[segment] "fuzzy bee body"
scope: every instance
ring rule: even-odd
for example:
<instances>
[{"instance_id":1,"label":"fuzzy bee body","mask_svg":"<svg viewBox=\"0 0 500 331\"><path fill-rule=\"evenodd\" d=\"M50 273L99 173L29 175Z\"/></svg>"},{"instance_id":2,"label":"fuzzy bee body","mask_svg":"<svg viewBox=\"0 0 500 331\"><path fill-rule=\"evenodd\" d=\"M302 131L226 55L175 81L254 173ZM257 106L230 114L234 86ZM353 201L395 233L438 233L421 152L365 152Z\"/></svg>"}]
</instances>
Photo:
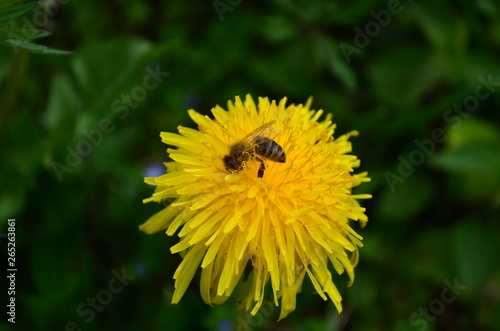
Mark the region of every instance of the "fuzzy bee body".
<instances>
[{"instance_id":1,"label":"fuzzy bee body","mask_svg":"<svg viewBox=\"0 0 500 331\"><path fill-rule=\"evenodd\" d=\"M286 155L282 147L271 138L277 134L274 130L274 135L271 125L275 122L272 121L265 124L253 131L240 141L237 142L231 146L229 154L224 157L223 161L227 171L234 173L240 172L243 168L243 163L252 160L258 160L261 164L258 173L258 177L262 178L264 174L265 166L264 162L261 158L276 162L282 163L286 163Z\"/></svg>"},{"instance_id":2,"label":"fuzzy bee body","mask_svg":"<svg viewBox=\"0 0 500 331\"><path fill-rule=\"evenodd\" d=\"M273 161L282 163L286 162L286 157L285 153L280 145L273 140L264 136L256 136L253 142L256 146L255 147L255 153L265 158Z\"/></svg>"}]
</instances>

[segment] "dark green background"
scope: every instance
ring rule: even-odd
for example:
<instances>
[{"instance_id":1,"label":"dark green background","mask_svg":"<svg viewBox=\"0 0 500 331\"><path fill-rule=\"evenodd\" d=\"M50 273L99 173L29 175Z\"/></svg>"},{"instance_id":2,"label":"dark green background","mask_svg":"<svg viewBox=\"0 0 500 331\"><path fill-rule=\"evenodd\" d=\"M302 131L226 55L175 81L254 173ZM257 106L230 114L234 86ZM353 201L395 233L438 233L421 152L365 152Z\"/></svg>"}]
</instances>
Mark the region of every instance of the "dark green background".
<instances>
[{"instance_id":1,"label":"dark green background","mask_svg":"<svg viewBox=\"0 0 500 331\"><path fill-rule=\"evenodd\" d=\"M181 258L171 255L168 248L178 240L161 233L147 237L137 227L162 206L141 203L153 190L142 182L147 167L168 159L159 137L160 131L176 131L177 125L194 126L185 111L191 107L204 114L217 104L226 107L226 100L249 93L301 104L314 95L313 108L333 113L339 134L358 129L361 135L352 139L355 154L361 159L360 171L368 171L372 180L355 192L373 194L373 199L364 201L370 223L363 229L353 225L365 239L353 287L346 288L347 276L334 276L344 299L344 312L339 316L331 302L323 302L307 281L299 297L296 311L280 322L276 322L280 310L268 305L247 324L232 324L242 330L490 330L500 329L499 207L500 199L500 5L495 0L419 1L265 1L233 1L230 9L219 16L211 1L66 1L48 15L39 7L8 24L22 28L29 21L54 34L35 42L56 49L77 51L72 55L30 54L5 44L0 49L0 132L1 154L0 233L7 234L7 218L16 218L16 325L9 324L2 310L1 330L63 330L72 320L83 330L229 330L235 317L234 300L214 309L202 303L196 278L178 306L169 304L173 289L172 276ZM76 149L86 138L83 132L97 130L105 118L111 126L88 155L58 178L52 162L66 165L67 150ZM128 274L132 278L92 319L88 307L77 308L109 286L115 272ZM142 84L148 68L170 73L134 107L122 108L121 98ZM452 114L454 105L474 101L476 89L491 93L470 110ZM447 291L446 282L461 284L458 297ZM358 49L347 59L342 52L347 44ZM489 92L478 77L496 82ZM6 237L1 237L1 255L6 258ZM4 299L8 284L3 276L0 291ZM356 36L367 28L372 37ZM428 320L418 313L427 306ZM442 136L432 142L433 130ZM398 12L386 15L388 6ZM384 27L374 19L380 15ZM410 168L406 162L419 163Z\"/></svg>"}]
</instances>

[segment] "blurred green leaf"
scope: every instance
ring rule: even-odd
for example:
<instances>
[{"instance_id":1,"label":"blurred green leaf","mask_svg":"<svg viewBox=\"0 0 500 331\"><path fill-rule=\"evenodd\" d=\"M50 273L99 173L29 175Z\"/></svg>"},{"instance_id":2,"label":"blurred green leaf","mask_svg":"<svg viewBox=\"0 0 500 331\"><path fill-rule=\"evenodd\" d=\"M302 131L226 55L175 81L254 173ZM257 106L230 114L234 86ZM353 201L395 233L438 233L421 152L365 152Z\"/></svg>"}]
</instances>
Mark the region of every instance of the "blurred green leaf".
<instances>
[{"instance_id":1,"label":"blurred green leaf","mask_svg":"<svg viewBox=\"0 0 500 331\"><path fill-rule=\"evenodd\" d=\"M61 74L54 77L51 83L47 108L42 117L45 128L51 131L66 128L71 127L71 120L80 114L83 105L83 101L76 90L70 78L67 74Z\"/></svg>"},{"instance_id":2,"label":"blurred green leaf","mask_svg":"<svg viewBox=\"0 0 500 331\"><path fill-rule=\"evenodd\" d=\"M464 55L468 39L468 34L467 27L459 16L452 5L445 2L435 2L431 4L423 2L413 3L412 8L415 18L433 45L437 50L447 52L449 56L459 56Z\"/></svg>"},{"instance_id":3,"label":"blurred green leaf","mask_svg":"<svg viewBox=\"0 0 500 331\"><path fill-rule=\"evenodd\" d=\"M400 222L405 223L409 221L425 208L426 205L430 202L434 195L434 184L428 176L420 174L417 170L402 182L395 185L395 191L391 192L388 188L378 195L377 199L379 200L378 209L378 214L381 220L387 220L393 222Z\"/></svg>"},{"instance_id":4,"label":"blurred green leaf","mask_svg":"<svg viewBox=\"0 0 500 331\"><path fill-rule=\"evenodd\" d=\"M289 18L281 16L270 16L262 20L264 21L257 27L263 37L272 42L282 42L286 40L290 39L297 35L297 25L291 22Z\"/></svg>"},{"instance_id":5,"label":"blurred green leaf","mask_svg":"<svg viewBox=\"0 0 500 331\"><path fill-rule=\"evenodd\" d=\"M38 29L26 29L6 27L0 27L0 40L16 40L17 38L16 39L12 39L13 36L17 37L22 35L22 36L27 39L31 39L42 38L51 35L51 33L50 32Z\"/></svg>"},{"instance_id":6,"label":"blurred green leaf","mask_svg":"<svg viewBox=\"0 0 500 331\"><path fill-rule=\"evenodd\" d=\"M82 98L77 91L70 77L66 74L61 74L54 77L49 88L48 104L41 120L44 127L51 135L47 138L48 142L44 159L44 165L48 168L56 156L56 162L61 162L54 153L57 151L63 151L67 154L66 147L71 142L71 138L74 137L77 118L82 115L83 106L83 102Z\"/></svg>"},{"instance_id":7,"label":"blurred green leaf","mask_svg":"<svg viewBox=\"0 0 500 331\"><path fill-rule=\"evenodd\" d=\"M312 83L311 80L313 73L304 71L304 68L296 67L294 71L287 69L296 65L297 58L303 58L305 55L300 45L287 45L287 49L282 51L282 53L270 54L263 58L254 58L248 63L250 76L256 81L264 82L274 89L278 89L283 91L284 95L297 94L304 90L304 86L310 87ZM286 65L277 65L280 63L286 63Z\"/></svg>"},{"instance_id":8,"label":"blurred green leaf","mask_svg":"<svg viewBox=\"0 0 500 331\"><path fill-rule=\"evenodd\" d=\"M34 9L38 4L37 2L32 2L26 3L26 1L16 1L8 0L0 2L0 23L12 20L21 16Z\"/></svg>"},{"instance_id":9,"label":"blurred green leaf","mask_svg":"<svg viewBox=\"0 0 500 331\"><path fill-rule=\"evenodd\" d=\"M0 13L6 11L7 11L12 7L16 5L30 2L34 2L33 1L25 0L1 0L0 5Z\"/></svg>"},{"instance_id":10,"label":"blurred green leaf","mask_svg":"<svg viewBox=\"0 0 500 331\"><path fill-rule=\"evenodd\" d=\"M10 45L14 48L16 52L18 47L35 53L45 54L62 55L70 55L76 53L72 51L67 51L54 49L43 45L35 44L27 40L15 39L9 39L2 42L6 43Z\"/></svg>"},{"instance_id":11,"label":"blurred green leaf","mask_svg":"<svg viewBox=\"0 0 500 331\"><path fill-rule=\"evenodd\" d=\"M413 241L410 243L410 247L402 252L402 258L408 254L411 256L411 261L408 265L408 270L404 271L409 275L414 275L418 280L435 284L439 287L443 286L443 280L456 276L455 270L450 270L453 265L452 257L453 251L453 241L452 232L446 228L433 227L418 234L418 236L412 237ZM426 293L427 300L432 299L432 293Z\"/></svg>"},{"instance_id":12,"label":"blurred green leaf","mask_svg":"<svg viewBox=\"0 0 500 331\"><path fill-rule=\"evenodd\" d=\"M6 225L8 219L14 217L11 215L17 215L21 212L21 208L25 202L24 199L25 195L22 188L18 186L14 189L11 189L0 194L0 226Z\"/></svg>"},{"instance_id":13,"label":"blurred green leaf","mask_svg":"<svg viewBox=\"0 0 500 331\"><path fill-rule=\"evenodd\" d=\"M468 286L469 295L473 295L486 280L488 273L497 263L497 252L494 251L494 245L497 241L496 234L487 231L484 223L479 219L464 219L454 230L454 255L460 284L464 284Z\"/></svg>"},{"instance_id":14,"label":"blurred green leaf","mask_svg":"<svg viewBox=\"0 0 500 331\"><path fill-rule=\"evenodd\" d=\"M111 115L112 104L116 100L120 101L124 93L130 94L130 89L136 84L142 83L141 76L140 60L150 48L151 42L137 38L122 38L110 41L100 42L89 44L82 48L72 60L72 66L77 87L82 98L86 101L85 106L86 111L93 116L97 116L97 120L100 120L104 114ZM155 70L158 65L152 65L152 70ZM145 76L148 72L141 72Z\"/></svg>"},{"instance_id":15,"label":"blurred green leaf","mask_svg":"<svg viewBox=\"0 0 500 331\"><path fill-rule=\"evenodd\" d=\"M340 80L347 90L354 90L357 86L357 80L352 67L347 62L343 55L340 52L337 43L325 36L319 36L315 39L317 51L333 76Z\"/></svg>"},{"instance_id":16,"label":"blurred green leaf","mask_svg":"<svg viewBox=\"0 0 500 331\"><path fill-rule=\"evenodd\" d=\"M500 190L500 155L498 152L498 146L500 143L500 131L497 125L472 117L470 118L463 118L458 122L448 125L446 130L448 137L445 150L439 151L430 157L430 164L447 172L451 176L450 180L455 192L462 198L468 200L472 200L484 198L493 201Z\"/></svg>"},{"instance_id":17,"label":"blurred green leaf","mask_svg":"<svg viewBox=\"0 0 500 331\"><path fill-rule=\"evenodd\" d=\"M470 118L464 119L457 123L451 124L446 129L448 137L446 144L448 149L453 150L459 149L468 145L474 145L483 143L490 144L500 144L500 128L494 124L471 116Z\"/></svg>"},{"instance_id":18,"label":"blurred green leaf","mask_svg":"<svg viewBox=\"0 0 500 331\"><path fill-rule=\"evenodd\" d=\"M468 145L454 150L447 150L436 153L430 157L429 162L435 167L444 170L449 174L454 193L467 200L486 199L494 201L496 195L500 189L500 155L498 152L498 144L489 144L480 143Z\"/></svg>"},{"instance_id":19,"label":"blurred green leaf","mask_svg":"<svg viewBox=\"0 0 500 331\"><path fill-rule=\"evenodd\" d=\"M500 180L500 155L498 152L498 144L493 144L477 143L475 144L469 144L453 150L447 150L439 152L431 156L430 159L431 164L441 169L449 171L458 171L478 174L484 176L486 180Z\"/></svg>"},{"instance_id":20,"label":"blurred green leaf","mask_svg":"<svg viewBox=\"0 0 500 331\"><path fill-rule=\"evenodd\" d=\"M413 111L418 104L421 96L430 90L442 74L439 65L430 60L429 53L424 49L401 45L397 53L391 53L370 62L368 69L368 77L373 85L374 91L381 102L386 103L394 107L394 111L401 113L405 113Z\"/></svg>"}]
</instances>

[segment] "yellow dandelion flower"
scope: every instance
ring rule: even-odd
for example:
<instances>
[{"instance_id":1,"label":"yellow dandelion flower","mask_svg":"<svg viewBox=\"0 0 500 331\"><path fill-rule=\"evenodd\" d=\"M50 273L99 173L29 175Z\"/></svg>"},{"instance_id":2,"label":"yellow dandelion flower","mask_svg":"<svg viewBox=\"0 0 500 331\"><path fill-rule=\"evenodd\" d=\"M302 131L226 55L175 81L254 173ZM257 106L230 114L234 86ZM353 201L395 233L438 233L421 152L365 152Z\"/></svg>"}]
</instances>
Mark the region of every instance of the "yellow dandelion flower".
<instances>
[{"instance_id":1,"label":"yellow dandelion flower","mask_svg":"<svg viewBox=\"0 0 500 331\"><path fill-rule=\"evenodd\" d=\"M237 96L234 102L228 100L228 111L218 106L212 109L214 120L189 109L189 115L198 125L198 130L179 126L179 134L161 132L161 139L166 144L178 148L166 150L173 161L165 163L168 173L156 178L145 178L146 182L157 187L153 195L143 202L162 202L168 199L171 203L139 227L147 234L166 229L166 234L172 236L178 231L180 242L170 248L172 253L182 253L183 260L174 274L175 286L172 303L179 302L197 270L201 266L200 290L203 300L210 305L223 303L231 294L241 278L248 263L253 268L248 278L249 290L243 302L254 316L263 303L266 283L270 282L275 306L281 305L280 320L296 308L296 295L301 289L304 278L308 277L317 292L324 300L331 299L338 311L342 311L341 296L332 280L329 264L340 274L346 271L352 283L362 237L351 228L349 220L359 221L363 227L368 218L356 199L371 198L369 194L351 195L351 188L369 180L367 173L353 174L353 168L359 167L359 161L351 152L349 137L359 134L354 131L334 139L335 124L331 123L331 115L327 115L325 120L318 122L323 110L310 110L311 97L305 105L286 105L286 97L278 103L261 97L257 106L248 94L244 102Z\"/></svg>"}]
</instances>

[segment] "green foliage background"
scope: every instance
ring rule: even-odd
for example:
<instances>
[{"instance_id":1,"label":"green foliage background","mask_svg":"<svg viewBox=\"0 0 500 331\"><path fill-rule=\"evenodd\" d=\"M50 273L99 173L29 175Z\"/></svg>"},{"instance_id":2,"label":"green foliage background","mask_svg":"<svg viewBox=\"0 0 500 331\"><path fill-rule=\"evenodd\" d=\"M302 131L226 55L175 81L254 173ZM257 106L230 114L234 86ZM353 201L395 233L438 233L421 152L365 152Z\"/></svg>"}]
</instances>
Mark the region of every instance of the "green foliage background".
<instances>
[{"instance_id":1,"label":"green foliage background","mask_svg":"<svg viewBox=\"0 0 500 331\"><path fill-rule=\"evenodd\" d=\"M1 255L7 259L7 218L16 218L16 325L10 324L2 311L1 330L70 330L74 324L83 330L222 330L333 330L492 330L500 328L499 208L500 201L500 5L495 0L401 1L384 27L373 18L396 1L219 1L231 8L220 15L211 1L87 1L42 2L23 16L7 23L19 33L33 25L53 35L33 41L50 49L76 51L69 55L32 54L5 42L0 49L0 109L1 177L0 210ZM158 136L161 131L175 131L178 125L193 126L185 111L191 107L207 115L212 107L248 93L301 104L314 95L313 108L333 113L339 134L358 129L361 136L353 138L354 152L362 161L360 171L368 171L373 181L360 187L359 192L373 194L373 199L364 202L370 221L364 229L354 226L365 239L353 287L347 288L345 275L334 278L344 298L344 312L338 315L331 302L323 302L309 283L304 286L295 313L277 323L278 311L270 305L245 325L233 302L213 308L202 303L195 280L178 306L169 304L173 289L172 275L181 259L168 251L177 240L162 233L147 237L137 227L162 206L141 203L153 190L142 182L147 168L168 158ZM134 277L92 316L86 301L108 289L116 271ZM123 97L142 84L150 69L169 73L142 101L126 106ZM85 157L68 162L67 155L86 139L85 133L100 129L104 119L107 132ZM474 106L455 113L453 107L472 100L482 79L493 81L490 94ZM452 301L445 282L466 285ZM446 135L442 142L430 142L436 129ZM58 176L53 162L69 167ZM0 292L5 293L9 283L2 276ZM357 28L365 33L373 35L361 40ZM353 53L347 57L343 54L347 46ZM418 314L428 308L428 318Z\"/></svg>"}]
</instances>

